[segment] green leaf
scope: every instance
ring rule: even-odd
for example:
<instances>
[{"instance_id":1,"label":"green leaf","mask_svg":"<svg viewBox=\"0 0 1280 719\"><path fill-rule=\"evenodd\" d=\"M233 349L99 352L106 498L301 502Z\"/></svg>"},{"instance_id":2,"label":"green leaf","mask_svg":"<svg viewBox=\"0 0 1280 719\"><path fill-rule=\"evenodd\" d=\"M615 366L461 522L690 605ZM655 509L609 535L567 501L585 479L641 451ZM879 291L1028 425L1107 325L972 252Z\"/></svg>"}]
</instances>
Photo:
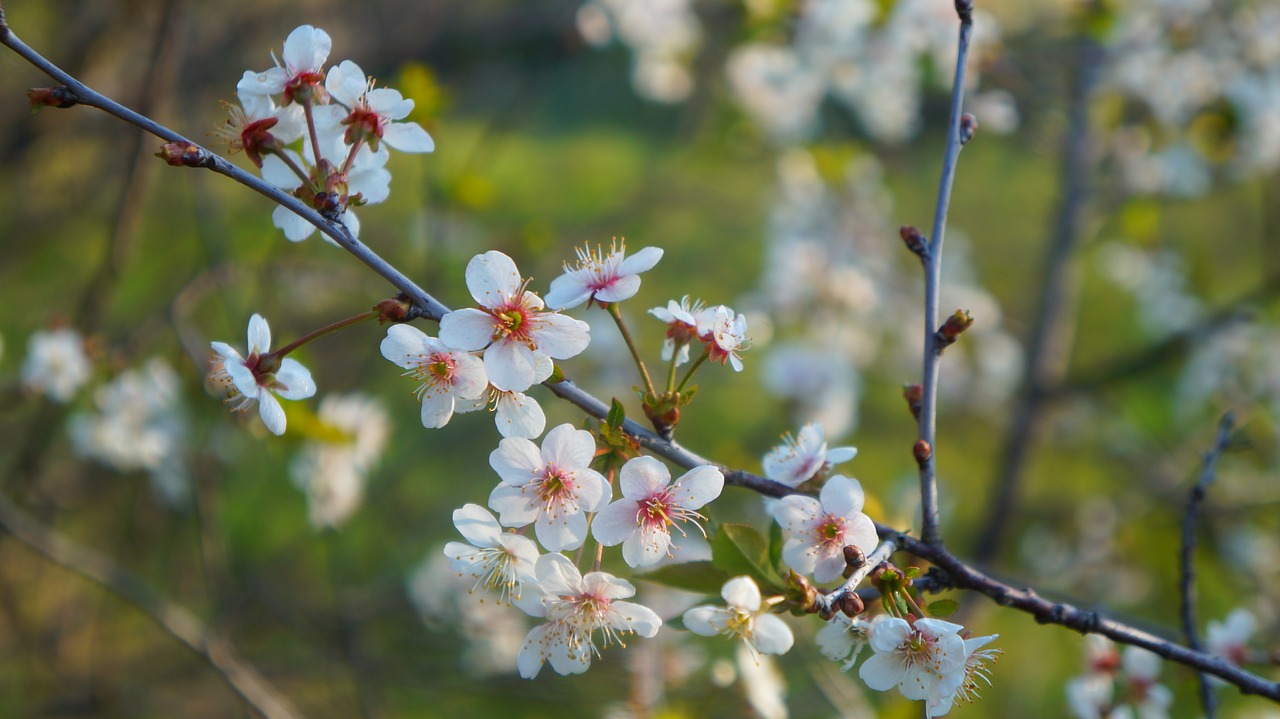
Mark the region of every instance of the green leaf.
<instances>
[{"instance_id":1,"label":"green leaf","mask_svg":"<svg viewBox=\"0 0 1280 719\"><path fill-rule=\"evenodd\" d=\"M617 399L613 397L610 409L606 417L606 425L611 428L616 430L622 425L625 420L625 411L621 402Z\"/></svg>"},{"instance_id":2,"label":"green leaf","mask_svg":"<svg viewBox=\"0 0 1280 719\"><path fill-rule=\"evenodd\" d=\"M750 525L729 523L720 525L712 541L712 562L714 566L732 576L747 575L756 580L764 593L783 594L783 582L772 566L768 544L760 532Z\"/></svg>"},{"instance_id":3,"label":"green leaf","mask_svg":"<svg viewBox=\"0 0 1280 719\"><path fill-rule=\"evenodd\" d=\"M919 567L915 566L909 566L904 570L904 576L908 579L913 579L917 577L921 574Z\"/></svg>"},{"instance_id":4,"label":"green leaf","mask_svg":"<svg viewBox=\"0 0 1280 719\"><path fill-rule=\"evenodd\" d=\"M718 568L708 561L698 561L664 566L637 576L638 579L679 589L715 596L719 595L723 586L733 576Z\"/></svg>"},{"instance_id":5,"label":"green leaf","mask_svg":"<svg viewBox=\"0 0 1280 719\"><path fill-rule=\"evenodd\" d=\"M566 379L562 369L558 364L553 364L553 370L552 374L547 381L553 384L557 384L564 381Z\"/></svg>"},{"instance_id":6,"label":"green leaf","mask_svg":"<svg viewBox=\"0 0 1280 719\"><path fill-rule=\"evenodd\" d=\"M927 611L930 616L937 617L942 617L949 616L957 611L959 605L954 599L942 599L933 602L927 605Z\"/></svg>"},{"instance_id":7,"label":"green leaf","mask_svg":"<svg viewBox=\"0 0 1280 719\"><path fill-rule=\"evenodd\" d=\"M770 565L778 575L780 577L785 577L789 569L782 559L782 549L784 544L781 526L775 522L770 524L769 541L769 559Z\"/></svg>"}]
</instances>

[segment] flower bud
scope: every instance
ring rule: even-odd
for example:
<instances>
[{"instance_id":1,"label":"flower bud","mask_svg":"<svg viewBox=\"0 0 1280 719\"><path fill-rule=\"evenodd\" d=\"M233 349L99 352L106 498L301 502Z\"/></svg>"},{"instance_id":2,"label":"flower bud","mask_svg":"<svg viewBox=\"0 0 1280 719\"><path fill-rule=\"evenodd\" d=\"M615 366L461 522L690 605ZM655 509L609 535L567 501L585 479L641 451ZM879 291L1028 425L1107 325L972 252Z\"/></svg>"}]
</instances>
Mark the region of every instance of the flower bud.
<instances>
[{"instance_id":1,"label":"flower bud","mask_svg":"<svg viewBox=\"0 0 1280 719\"><path fill-rule=\"evenodd\" d=\"M60 108L68 108L77 104L79 100L72 91L64 85L51 88L32 88L27 91L27 95L31 104L33 112L44 106Z\"/></svg>"},{"instance_id":2,"label":"flower bud","mask_svg":"<svg viewBox=\"0 0 1280 719\"><path fill-rule=\"evenodd\" d=\"M903 389L903 396L906 401L913 416L917 420L919 420L923 399L923 386L920 384L906 384Z\"/></svg>"},{"instance_id":3,"label":"flower bud","mask_svg":"<svg viewBox=\"0 0 1280 719\"><path fill-rule=\"evenodd\" d=\"M402 293L393 298L383 300L376 304L374 308L378 313L379 324L396 323L403 322L411 319L412 306L407 297Z\"/></svg>"},{"instance_id":4,"label":"flower bud","mask_svg":"<svg viewBox=\"0 0 1280 719\"><path fill-rule=\"evenodd\" d=\"M930 444L926 441L922 439L916 442L913 447L913 454L919 466L923 467L932 457L932 452Z\"/></svg>"},{"instance_id":5,"label":"flower bud","mask_svg":"<svg viewBox=\"0 0 1280 719\"><path fill-rule=\"evenodd\" d=\"M202 167L206 159L204 151L197 145L187 142L166 143L156 155L172 166Z\"/></svg>"},{"instance_id":6,"label":"flower bud","mask_svg":"<svg viewBox=\"0 0 1280 719\"><path fill-rule=\"evenodd\" d=\"M844 559L848 568L852 570L860 569L866 562L866 557L862 550L855 545L847 545L842 549Z\"/></svg>"},{"instance_id":7,"label":"flower bud","mask_svg":"<svg viewBox=\"0 0 1280 719\"><path fill-rule=\"evenodd\" d=\"M954 314L948 317L941 328L935 333L935 349L939 352L954 343L963 332L973 325L975 318L966 310L957 310Z\"/></svg>"},{"instance_id":8,"label":"flower bud","mask_svg":"<svg viewBox=\"0 0 1280 719\"><path fill-rule=\"evenodd\" d=\"M852 618L865 611L865 605L861 598L852 590L843 594L837 602L838 607L847 617Z\"/></svg>"},{"instance_id":9,"label":"flower bud","mask_svg":"<svg viewBox=\"0 0 1280 719\"><path fill-rule=\"evenodd\" d=\"M975 115L969 113L965 113L960 117L959 130L959 140L962 146L966 144L974 137L978 128L978 122Z\"/></svg>"},{"instance_id":10,"label":"flower bud","mask_svg":"<svg viewBox=\"0 0 1280 719\"><path fill-rule=\"evenodd\" d=\"M899 231L900 236L909 250L918 256L923 260L927 258L929 254L929 250L927 240L917 227L903 225Z\"/></svg>"}]
</instances>

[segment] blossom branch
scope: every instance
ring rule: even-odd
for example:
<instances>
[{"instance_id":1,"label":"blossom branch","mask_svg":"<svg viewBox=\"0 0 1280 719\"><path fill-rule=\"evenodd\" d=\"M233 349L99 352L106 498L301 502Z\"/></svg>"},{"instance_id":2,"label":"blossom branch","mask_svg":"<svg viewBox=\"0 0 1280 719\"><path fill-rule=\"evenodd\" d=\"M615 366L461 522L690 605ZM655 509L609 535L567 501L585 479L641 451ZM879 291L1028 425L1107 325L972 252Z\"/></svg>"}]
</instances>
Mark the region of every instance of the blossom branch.
<instances>
[{"instance_id":1,"label":"blossom branch","mask_svg":"<svg viewBox=\"0 0 1280 719\"><path fill-rule=\"evenodd\" d=\"M193 157L191 165L204 168L225 176L286 207L320 230L410 298L420 315L436 321L448 312L447 308L406 276L354 237L342 223L322 215L290 194L239 168L220 156L160 124L91 89L26 45L11 30L0 6L0 42L54 80L64 85L77 103L99 109L168 142L182 144Z\"/></svg>"},{"instance_id":2,"label":"blossom branch","mask_svg":"<svg viewBox=\"0 0 1280 719\"><path fill-rule=\"evenodd\" d=\"M205 660L242 699L267 719L292 719L302 716L255 668L235 656L231 646L226 639L203 624L191 611L154 591L139 578L104 555L80 545L53 531L25 514L5 498L0 498L0 529L53 562L102 586L134 605L180 642Z\"/></svg>"},{"instance_id":3,"label":"blossom branch","mask_svg":"<svg viewBox=\"0 0 1280 719\"><path fill-rule=\"evenodd\" d=\"M820 614L833 613L840 605L840 601L844 595L855 592L860 584L879 566L888 560L897 549L897 542L891 537L883 540L872 553L866 556L863 564L852 572L848 578L838 587L830 593L818 596L816 600Z\"/></svg>"},{"instance_id":4,"label":"blossom branch","mask_svg":"<svg viewBox=\"0 0 1280 719\"><path fill-rule=\"evenodd\" d=\"M1197 651L1203 651L1203 645L1196 629L1196 609L1197 603L1195 587L1194 554L1196 543L1195 531L1198 511L1215 476L1217 461L1228 446L1235 423L1234 413L1228 411L1220 420L1214 444L1204 457L1201 475L1189 494L1183 520L1180 562L1181 617L1187 645ZM1207 676L1199 673L1199 686L1201 701L1208 719L1215 717L1215 697Z\"/></svg>"},{"instance_id":5,"label":"blossom branch","mask_svg":"<svg viewBox=\"0 0 1280 719\"><path fill-rule=\"evenodd\" d=\"M922 256L925 266L925 313L924 328L923 393L919 423L919 441L932 449L936 443L937 389L941 349L936 336L940 301L942 253L946 222L959 152L964 143L961 132L961 115L967 59L972 29L972 0L956 0L956 8L960 21L956 66L942 171L937 197L933 227L927 254ZM938 511L938 497L936 477L936 453L930 452L929 456L919 463L923 540L930 544L941 546Z\"/></svg>"}]
</instances>

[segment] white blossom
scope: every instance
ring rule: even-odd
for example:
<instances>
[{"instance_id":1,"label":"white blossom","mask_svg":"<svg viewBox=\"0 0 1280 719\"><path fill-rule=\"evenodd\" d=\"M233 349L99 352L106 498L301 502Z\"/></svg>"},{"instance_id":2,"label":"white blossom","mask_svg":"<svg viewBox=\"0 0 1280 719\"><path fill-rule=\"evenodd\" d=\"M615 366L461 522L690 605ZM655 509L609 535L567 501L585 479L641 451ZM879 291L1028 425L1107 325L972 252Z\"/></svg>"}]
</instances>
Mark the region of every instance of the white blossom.
<instances>
[{"instance_id":1,"label":"white blossom","mask_svg":"<svg viewBox=\"0 0 1280 719\"><path fill-rule=\"evenodd\" d=\"M291 400L304 399L315 395L316 388L309 371L294 359L288 358L274 362L264 362L269 356L271 337L268 323L260 315L254 314L250 320L248 330L248 354L242 357L239 352L226 343L214 341L210 344L214 353L210 365L210 380L224 391L226 399L234 411L247 410L257 402L261 419L269 431L276 435L282 435L286 427L285 414L275 395Z\"/></svg>"},{"instance_id":2,"label":"white blossom","mask_svg":"<svg viewBox=\"0 0 1280 719\"><path fill-rule=\"evenodd\" d=\"M589 245L577 250L578 262L576 267L565 266L565 273L553 280L545 297L548 308L559 310L571 308L583 303L592 301L602 303L620 302L634 296L640 285L639 274L650 269L661 259L663 252L660 248L646 247L630 257L626 256L625 240L620 243L615 241L607 255L601 247L592 252Z\"/></svg>"},{"instance_id":3,"label":"white blossom","mask_svg":"<svg viewBox=\"0 0 1280 719\"><path fill-rule=\"evenodd\" d=\"M683 622L690 631L703 636L723 635L742 639L752 650L761 654L784 654L792 647L794 640L791 630L781 618L768 612L759 588L750 576L741 576L726 581L721 593L727 605L723 607L705 605L692 608L684 613Z\"/></svg>"},{"instance_id":4,"label":"white blossom","mask_svg":"<svg viewBox=\"0 0 1280 719\"><path fill-rule=\"evenodd\" d=\"M469 543L449 542L444 548L444 553L450 560L450 566L460 574L471 578L475 581L470 591L478 591L483 595L496 591L500 604L522 603L526 596L523 589L525 583L536 584L535 566L539 555L535 542L527 538L513 533L503 532L497 520L484 508L475 504L468 504L452 513L454 525ZM530 592L530 599L540 601L540 592Z\"/></svg>"},{"instance_id":5,"label":"white blossom","mask_svg":"<svg viewBox=\"0 0 1280 719\"><path fill-rule=\"evenodd\" d=\"M784 532L783 559L792 569L802 574L812 573L816 582L826 582L839 578L846 566L843 551L846 546L856 546L868 555L874 550L878 538L873 521L862 512L864 497L859 481L837 474L829 479L821 491L819 499L797 494L785 496L774 508L772 513Z\"/></svg>"},{"instance_id":6,"label":"white blossom","mask_svg":"<svg viewBox=\"0 0 1280 719\"><path fill-rule=\"evenodd\" d=\"M930 717L943 715L940 698L954 694L964 684L966 655L964 641L958 633L962 626L931 618L916 619L913 625L900 618L882 614L873 619L870 634L870 644L875 653L863 663L859 671L861 677L872 690L885 691L896 687L906 699L926 701L926 715Z\"/></svg>"},{"instance_id":7,"label":"white blossom","mask_svg":"<svg viewBox=\"0 0 1280 719\"><path fill-rule=\"evenodd\" d=\"M767 478L791 487L796 487L812 478L825 468L851 460L857 455L857 449L853 447L839 447L828 450L825 439L822 424L810 423L803 426L796 438L785 436L783 444L772 449L763 459L764 474Z\"/></svg>"},{"instance_id":8,"label":"white blossom","mask_svg":"<svg viewBox=\"0 0 1280 719\"><path fill-rule=\"evenodd\" d=\"M483 396L489 385L482 360L468 353L451 350L438 339L430 337L416 328L405 324L396 324L389 327L380 347L385 358L407 370L404 375L419 383L414 392L421 401L421 420L424 427L437 428L445 426L454 414L456 400L474 400Z\"/></svg>"},{"instance_id":9,"label":"white blossom","mask_svg":"<svg viewBox=\"0 0 1280 719\"><path fill-rule=\"evenodd\" d=\"M604 546L623 545L623 557L629 565L636 568L653 566L673 552L671 532L672 526L685 533L676 522L689 523L702 532L697 520L705 518L696 511L720 495L724 483L722 474L715 467L705 466L692 469L673 483L666 465L652 457L643 456L631 459L620 469L619 482L623 498L605 507L595 518L592 525L592 534Z\"/></svg>"},{"instance_id":10,"label":"white blossom","mask_svg":"<svg viewBox=\"0 0 1280 719\"><path fill-rule=\"evenodd\" d=\"M71 400L77 391L89 380L92 370L91 362L85 350L83 338L73 329L62 328L48 331L37 331L30 336L26 356L21 367L20 376L23 386L32 391L41 392L54 401L65 403Z\"/></svg>"},{"instance_id":11,"label":"white blossom","mask_svg":"<svg viewBox=\"0 0 1280 719\"><path fill-rule=\"evenodd\" d=\"M369 396L357 393L345 395L327 395L320 403L317 416L320 431L314 434L289 466L294 483L307 495L309 522L316 528L336 528L345 523L362 504L368 476L380 459L389 437L390 422L385 410L377 400Z\"/></svg>"}]
</instances>

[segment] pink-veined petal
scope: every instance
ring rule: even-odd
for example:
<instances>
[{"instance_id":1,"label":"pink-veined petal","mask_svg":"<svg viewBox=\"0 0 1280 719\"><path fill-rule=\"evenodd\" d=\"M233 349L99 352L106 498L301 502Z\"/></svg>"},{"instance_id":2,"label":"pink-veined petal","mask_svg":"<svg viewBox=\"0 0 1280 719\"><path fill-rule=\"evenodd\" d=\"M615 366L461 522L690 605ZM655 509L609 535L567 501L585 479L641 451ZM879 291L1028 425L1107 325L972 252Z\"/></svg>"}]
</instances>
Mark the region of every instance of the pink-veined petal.
<instances>
[{"instance_id":1,"label":"pink-veined petal","mask_svg":"<svg viewBox=\"0 0 1280 719\"><path fill-rule=\"evenodd\" d=\"M647 498L667 487L670 482L670 473L664 464L652 456L641 456L630 460L623 465L619 477L619 485L623 496L633 499L642 499Z\"/></svg>"},{"instance_id":2,"label":"pink-veined petal","mask_svg":"<svg viewBox=\"0 0 1280 719\"><path fill-rule=\"evenodd\" d=\"M574 428L572 424L564 423L550 430L542 442L541 455L545 462L556 467L586 467L594 457L596 448L594 438L590 432Z\"/></svg>"},{"instance_id":3,"label":"pink-veined petal","mask_svg":"<svg viewBox=\"0 0 1280 719\"><path fill-rule=\"evenodd\" d=\"M641 279L635 275L624 275L616 279L607 286L595 292L594 296L596 300L604 302L619 302L629 299L635 295L641 284Z\"/></svg>"},{"instance_id":4,"label":"pink-veined petal","mask_svg":"<svg viewBox=\"0 0 1280 719\"><path fill-rule=\"evenodd\" d=\"M472 308L467 308L447 313L440 321L440 339L450 348L463 351L474 351L486 348L493 341L494 325L492 316L485 312Z\"/></svg>"},{"instance_id":5,"label":"pink-veined petal","mask_svg":"<svg viewBox=\"0 0 1280 719\"><path fill-rule=\"evenodd\" d=\"M605 546L616 546L638 532L638 526L636 521L638 506L634 500L628 499L622 499L607 506L596 515L591 526L592 534L599 543Z\"/></svg>"},{"instance_id":6,"label":"pink-veined petal","mask_svg":"<svg viewBox=\"0 0 1280 719\"><path fill-rule=\"evenodd\" d=\"M317 388L308 369L292 358L285 358L275 376L275 384L270 388L283 399L294 400L305 399L314 396Z\"/></svg>"}]
</instances>

